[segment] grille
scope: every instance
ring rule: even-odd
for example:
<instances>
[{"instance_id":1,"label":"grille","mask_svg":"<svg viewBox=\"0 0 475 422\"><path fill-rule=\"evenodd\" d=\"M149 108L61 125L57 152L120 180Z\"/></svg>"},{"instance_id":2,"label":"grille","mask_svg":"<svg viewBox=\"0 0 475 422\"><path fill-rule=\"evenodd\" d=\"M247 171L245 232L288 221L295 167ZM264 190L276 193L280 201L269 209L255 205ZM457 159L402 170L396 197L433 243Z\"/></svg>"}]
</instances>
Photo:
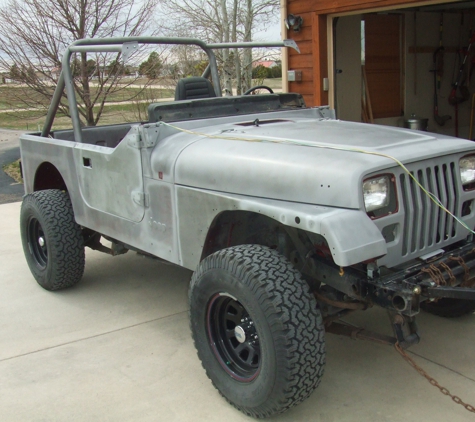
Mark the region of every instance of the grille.
<instances>
[{"instance_id":1,"label":"grille","mask_svg":"<svg viewBox=\"0 0 475 422\"><path fill-rule=\"evenodd\" d=\"M406 256L434 246L441 246L450 242L456 236L457 228L453 218L438 207L416 184L413 179L406 174L400 174L400 180L403 204L405 213L404 221L402 254ZM410 168L411 173L424 188L435 195L449 211L456 215L459 208L459 196L456 181L455 162L419 168Z\"/></svg>"}]
</instances>

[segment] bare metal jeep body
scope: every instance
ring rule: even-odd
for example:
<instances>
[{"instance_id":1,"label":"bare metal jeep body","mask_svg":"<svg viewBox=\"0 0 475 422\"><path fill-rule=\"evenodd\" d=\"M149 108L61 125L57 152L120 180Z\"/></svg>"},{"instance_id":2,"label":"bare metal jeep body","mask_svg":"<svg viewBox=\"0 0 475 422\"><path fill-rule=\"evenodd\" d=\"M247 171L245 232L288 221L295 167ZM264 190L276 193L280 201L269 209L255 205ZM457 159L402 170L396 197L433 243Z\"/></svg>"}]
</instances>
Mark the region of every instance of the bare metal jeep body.
<instances>
[{"instance_id":1,"label":"bare metal jeep body","mask_svg":"<svg viewBox=\"0 0 475 422\"><path fill-rule=\"evenodd\" d=\"M68 268L68 256L52 254L57 246L40 209L49 200L46 192L66 192L74 218L64 224L77 231L77 251L87 246L114 254L134 250L196 271L190 289L190 317L195 344L207 373L221 393L234 405L249 415L261 417L285 410L306 398L319 383L324 363L323 316L328 330L345 334L345 327L331 322L350 311L376 305L387 308L393 324L394 338L366 332L373 339L408 346L420 340L414 318L422 307L439 315L458 316L475 310L471 270L475 264L473 230L475 226L474 179L475 143L424 132L339 121L328 107L306 108L300 94L274 94L222 97L213 50L225 45L207 45L195 40L133 39L83 40L70 47L65 56L62 76L43 132L20 137L26 199L41 196L23 205L22 234L26 257L38 282L51 290L75 284L82 274L79 257L71 281L54 282L53 261L61 259ZM218 97L149 105L149 122L80 128L68 60L73 52L128 49L135 43L193 43L204 49L210 59L209 71ZM64 84L67 90L74 129L50 131ZM313 326L314 331L300 339L289 327L300 331ZM112 242L111 249L100 244L101 236ZM310 365L314 374L306 375L303 367ZM291 368L302 357L301 370ZM286 314L305 314L304 320ZM279 346L281 336L289 338Z\"/></svg>"}]
</instances>

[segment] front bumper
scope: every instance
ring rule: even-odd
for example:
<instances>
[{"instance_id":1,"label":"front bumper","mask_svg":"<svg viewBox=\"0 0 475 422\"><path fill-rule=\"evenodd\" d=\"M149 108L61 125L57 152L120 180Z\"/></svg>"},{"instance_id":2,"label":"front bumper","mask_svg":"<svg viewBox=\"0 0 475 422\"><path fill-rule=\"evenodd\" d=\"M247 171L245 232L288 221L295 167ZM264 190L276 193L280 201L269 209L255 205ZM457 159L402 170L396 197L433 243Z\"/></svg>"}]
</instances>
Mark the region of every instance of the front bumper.
<instances>
[{"instance_id":1,"label":"front bumper","mask_svg":"<svg viewBox=\"0 0 475 422\"><path fill-rule=\"evenodd\" d=\"M450 251L443 253L431 260L418 263L398 272L368 280L368 291L374 303L389 309L397 311L405 315L412 316L418 313L420 303L426 300L432 300L440 298L452 298L470 300L475 300L474 276L475 272L475 246L472 242Z\"/></svg>"},{"instance_id":2,"label":"front bumper","mask_svg":"<svg viewBox=\"0 0 475 422\"><path fill-rule=\"evenodd\" d=\"M365 302L370 306L374 304L394 312L411 317L420 312L420 303L429 300L436 300L440 298L450 298L470 300L475 300L475 244L470 242L425 261L418 262L407 266L402 269L382 275L377 271L364 272L352 267L340 268L334 265L319 260L312 265L316 272L316 278L344 293L350 298Z\"/></svg>"}]
</instances>

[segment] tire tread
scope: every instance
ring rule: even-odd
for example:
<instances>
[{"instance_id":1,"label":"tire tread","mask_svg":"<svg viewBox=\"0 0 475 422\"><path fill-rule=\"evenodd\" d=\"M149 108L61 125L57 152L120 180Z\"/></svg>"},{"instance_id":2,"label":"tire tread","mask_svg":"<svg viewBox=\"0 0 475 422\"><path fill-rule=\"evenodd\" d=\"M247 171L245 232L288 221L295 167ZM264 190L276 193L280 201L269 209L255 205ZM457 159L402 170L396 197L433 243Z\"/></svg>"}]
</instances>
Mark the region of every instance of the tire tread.
<instances>
[{"instance_id":1,"label":"tire tread","mask_svg":"<svg viewBox=\"0 0 475 422\"><path fill-rule=\"evenodd\" d=\"M194 287L203 274L224 264L248 286L261 304L266 304L263 308L271 330L279 330L283 325L279 339L283 343L279 349L285 351L285 356L277 357L279 363L285 366L286 377L278 387L281 391L279 401L266 403L259 408L248 408L235 404L229 398L225 397L231 404L248 415L255 417L267 417L276 413L281 413L300 403L310 396L319 384L324 371L325 361L325 341L322 317L314 297L309 291L309 287L290 262L276 251L259 245L241 245L219 251L205 259L192 277L189 293L189 302L193 300ZM198 350L196 337L193 339ZM208 376L212 379L205 366Z\"/></svg>"},{"instance_id":2,"label":"tire tread","mask_svg":"<svg viewBox=\"0 0 475 422\"><path fill-rule=\"evenodd\" d=\"M23 200L21 214L21 223L23 245L27 261L34 276L41 285L48 290L58 290L73 286L82 279L85 264L84 241L82 235L81 227L75 222L73 209L68 193L58 190L42 190L26 195ZM43 230L49 234L51 246L48 250L48 265L52 265L51 278L40 282L35 264L29 255L29 251L26 233L26 227L24 227L24 214L32 211L38 213L38 218L42 220Z\"/></svg>"}]
</instances>

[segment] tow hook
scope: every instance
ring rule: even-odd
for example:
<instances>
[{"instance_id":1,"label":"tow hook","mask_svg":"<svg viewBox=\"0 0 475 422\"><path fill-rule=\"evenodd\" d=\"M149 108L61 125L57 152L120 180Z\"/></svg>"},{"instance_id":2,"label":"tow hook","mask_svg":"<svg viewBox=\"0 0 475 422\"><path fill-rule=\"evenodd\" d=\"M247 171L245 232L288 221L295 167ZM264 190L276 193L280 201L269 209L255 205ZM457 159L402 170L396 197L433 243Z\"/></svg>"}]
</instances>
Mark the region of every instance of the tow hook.
<instances>
[{"instance_id":1,"label":"tow hook","mask_svg":"<svg viewBox=\"0 0 475 422\"><path fill-rule=\"evenodd\" d=\"M394 334L396 338L399 345L405 349L411 346L411 345L418 344L420 340L420 337L418 329L415 318L388 310L388 315L392 325Z\"/></svg>"}]
</instances>

